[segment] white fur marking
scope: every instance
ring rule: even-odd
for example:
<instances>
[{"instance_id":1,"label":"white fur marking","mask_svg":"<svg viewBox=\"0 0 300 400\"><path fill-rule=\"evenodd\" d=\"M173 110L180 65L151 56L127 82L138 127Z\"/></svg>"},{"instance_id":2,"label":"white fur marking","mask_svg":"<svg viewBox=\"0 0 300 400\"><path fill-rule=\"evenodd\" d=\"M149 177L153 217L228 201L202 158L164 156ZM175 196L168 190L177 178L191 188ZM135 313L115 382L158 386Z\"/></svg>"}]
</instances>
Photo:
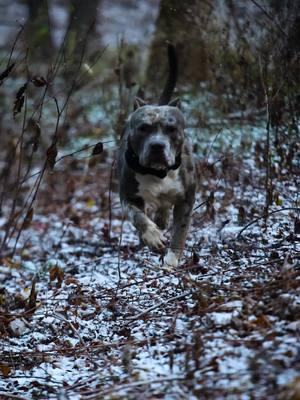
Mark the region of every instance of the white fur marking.
<instances>
[{"instance_id":1,"label":"white fur marking","mask_svg":"<svg viewBox=\"0 0 300 400\"><path fill-rule=\"evenodd\" d=\"M170 249L169 249L165 257L164 256L164 260L163 267L166 268L176 268L178 265L178 258L176 254Z\"/></svg>"},{"instance_id":2,"label":"white fur marking","mask_svg":"<svg viewBox=\"0 0 300 400\"><path fill-rule=\"evenodd\" d=\"M169 171L166 177L162 179L158 177L152 175L148 175L136 174L136 179L139 184L139 188L138 195L140 196L148 203L155 206L159 206L162 205L162 200L160 196L164 197L163 201L170 205L174 203L174 199L184 193L184 189L181 180L179 176L179 170Z\"/></svg>"}]
</instances>

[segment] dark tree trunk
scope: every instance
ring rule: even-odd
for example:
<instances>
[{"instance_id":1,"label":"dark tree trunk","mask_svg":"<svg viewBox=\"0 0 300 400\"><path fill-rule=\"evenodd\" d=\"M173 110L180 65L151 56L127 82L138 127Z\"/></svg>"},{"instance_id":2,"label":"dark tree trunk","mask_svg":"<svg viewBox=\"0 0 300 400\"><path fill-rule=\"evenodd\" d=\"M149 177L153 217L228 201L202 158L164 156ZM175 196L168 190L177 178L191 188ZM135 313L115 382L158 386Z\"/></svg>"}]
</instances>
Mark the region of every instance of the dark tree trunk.
<instances>
[{"instance_id":1,"label":"dark tree trunk","mask_svg":"<svg viewBox=\"0 0 300 400\"><path fill-rule=\"evenodd\" d=\"M99 38L96 34L95 28L99 5L100 7L101 0L72 0L70 7L70 18L69 31L66 46L66 60L70 71L77 67L81 59L84 50L86 55L91 51L97 50L92 48L93 46L93 39L97 38L99 43Z\"/></svg>"},{"instance_id":2,"label":"dark tree trunk","mask_svg":"<svg viewBox=\"0 0 300 400\"><path fill-rule=\"evenodd\" d=\"M203 29L208 22L208 18L211 12L212 8L209 1L201 0L188 0L184 1L178 0L161 0L159 15L156 24L156 32L151 47L147 75L148 80L150 84L157 83L159 85L163 84L163 78L166 74L167 63L166 48L166 41L169 41L175 45L177 52L179 64L179 82L183 83L187 82L191 83L206 80L208 71L208 54L203 35ZM158 91L160 87L155 87Z\"/></svg>"},{"instance_id":3,"label":"dark tree trunk","mask_svg":"<svg viewBox=\"0 0 300 400\"><path fill-rule=\"evenodd\" d=\"M53 44L51 38L49 18L48 11L48 7L47 0L27 0L28 9L29 13L28 19L25 30L26 34L26 39L29 50L30 57L37 61L42 60L49 60L53 53Z\"/></svg>"}]
</instances>

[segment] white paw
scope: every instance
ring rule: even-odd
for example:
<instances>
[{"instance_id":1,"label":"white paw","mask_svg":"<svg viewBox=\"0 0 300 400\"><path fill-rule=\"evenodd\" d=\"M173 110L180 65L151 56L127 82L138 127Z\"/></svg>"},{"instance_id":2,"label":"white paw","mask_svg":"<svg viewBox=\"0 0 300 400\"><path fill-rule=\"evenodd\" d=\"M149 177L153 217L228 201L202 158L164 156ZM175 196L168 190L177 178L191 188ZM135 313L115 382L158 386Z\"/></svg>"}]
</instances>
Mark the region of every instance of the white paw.
<instances>
[{"instance_id":1,"label":"white paw","mask_svg":"<svg viewBox=\"0 0 300 400\"><path fill-rule=\"evenodd\" d=\"M148 246L149 248L157 250L162 250L164 249L166 244L166 240L162 233L157 226L153 223L149 224L146 230L142 235L141 237L144 244Z\"/></svg>"},{"instance_id":2,"label":"white paw","mask_svg":"<svg viewBox=\"0 0 300 400\"><path fill-rule=\"evenodd\" d=\"M164 260L163 267L168 269L175 268L178 266L178 257L170 248L164 258Z\"/></svg>"}]
</instances>

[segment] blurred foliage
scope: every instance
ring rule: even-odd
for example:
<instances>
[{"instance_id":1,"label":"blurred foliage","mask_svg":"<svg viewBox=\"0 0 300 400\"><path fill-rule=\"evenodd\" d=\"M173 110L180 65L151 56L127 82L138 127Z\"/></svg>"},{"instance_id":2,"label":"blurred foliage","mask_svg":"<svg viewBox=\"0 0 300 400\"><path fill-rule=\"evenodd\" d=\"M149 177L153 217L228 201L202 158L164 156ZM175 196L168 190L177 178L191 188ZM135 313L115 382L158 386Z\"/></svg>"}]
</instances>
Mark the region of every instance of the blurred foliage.
<instances>
[{"instance_id":1,"label":"blurred foliage","mask_svg":"<svg viewBox=\"0 0 300 400\"><path fill-rule=\"evenodd\" d=\"M232 132L234 124L261 124L268 120L271 130L271 143L283 166L289 166L297 156L299 137L300 83L299 56L300 30L299 26L300 4L297 0L271 1L265 9L254 0L244 3L227 0L223 2L215 0L161 0L159 6L153 37L148 47L141 42L128 44L121 36L113 46L105 47L98 29L101 24L103 2L94 0L87 4L81 0L64 5L67 16L64 38L59 49L53 40L54 28L48 9L50 2L30 0L24 2L28 9L28 18L24 31L17 40L14 49L10 43L2 54L0 93L1 160L3 187L14 190L17 171L25 168L25 176L30 175L30 170L41 165L55 136L55 144L59 150L65 148L72 150L92 139L118 139L128 113L132 111L133 99L136 94L155 102L162 90L167 74L166 40L174 43L178 54L179 74L176 95L181 95L193 141L200 142L205 134L214 135L220 129L227 129ZM58 114L61 108L65 109L57 125ZM44 82L42 87L33 83ZM259 151L265 151L262 145Z\"/></svg>"}]
</instances>

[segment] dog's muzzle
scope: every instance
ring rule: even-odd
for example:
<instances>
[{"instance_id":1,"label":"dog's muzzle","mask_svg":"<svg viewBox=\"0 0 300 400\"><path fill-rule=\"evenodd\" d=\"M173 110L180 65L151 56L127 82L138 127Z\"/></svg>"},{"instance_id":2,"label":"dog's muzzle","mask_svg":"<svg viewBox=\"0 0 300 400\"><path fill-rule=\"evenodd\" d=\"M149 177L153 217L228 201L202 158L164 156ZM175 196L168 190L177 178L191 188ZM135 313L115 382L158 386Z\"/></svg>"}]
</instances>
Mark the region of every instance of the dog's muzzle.
<instances>
[{"instance_id":1,"label":"dog's muzzle","mask_svg":"<svg viewBox=\"0 0 300 400\"><path fill-rule=\"evenodd\" d=\"M169 167L174 164L175 160L175 155L171 148L170 140L164 136L160 134L156 134L148 136L144 142L141 152L140 156L139 161L143 166L158 169L164 169Z\"/></svg>"},{"instance_id":2,"label":"dog's muzzle","mask_svg":"<svg viewBox=\"0 0 300 400\"><path fill-rule=\"evenodd\" d=\"M162 142L153 142L149 144L146 159L146 165L158 169L164 169L169 167L172 163L170 159L171 158L167 156L168 149L167 151L167 146Z\"/></svg>"},{"instance_id":3,"label":"dog's muzzle","mask_svg":"<svg viewBox=\"0 0 300 400\"><path fill-rule=\"evenodd\" d=\"M155 166L157 164L160 168L152 167L147 167L140 164L138 155L133 151L130 141L128 138L127 148L125 154L125 159L128 166L137 173L144 175L148 174L156 176L162 179L166 177L167 173L171 170L175 170L179 168L181 164L181 153L177 154L175 158L175 163L170 166L167 159L165 156L165 149L160 142L160 144L153 142L152 145L154 144L154 147L150 147L150 158L154 158L151 164Z\"/></svg>"}]
</instances>

